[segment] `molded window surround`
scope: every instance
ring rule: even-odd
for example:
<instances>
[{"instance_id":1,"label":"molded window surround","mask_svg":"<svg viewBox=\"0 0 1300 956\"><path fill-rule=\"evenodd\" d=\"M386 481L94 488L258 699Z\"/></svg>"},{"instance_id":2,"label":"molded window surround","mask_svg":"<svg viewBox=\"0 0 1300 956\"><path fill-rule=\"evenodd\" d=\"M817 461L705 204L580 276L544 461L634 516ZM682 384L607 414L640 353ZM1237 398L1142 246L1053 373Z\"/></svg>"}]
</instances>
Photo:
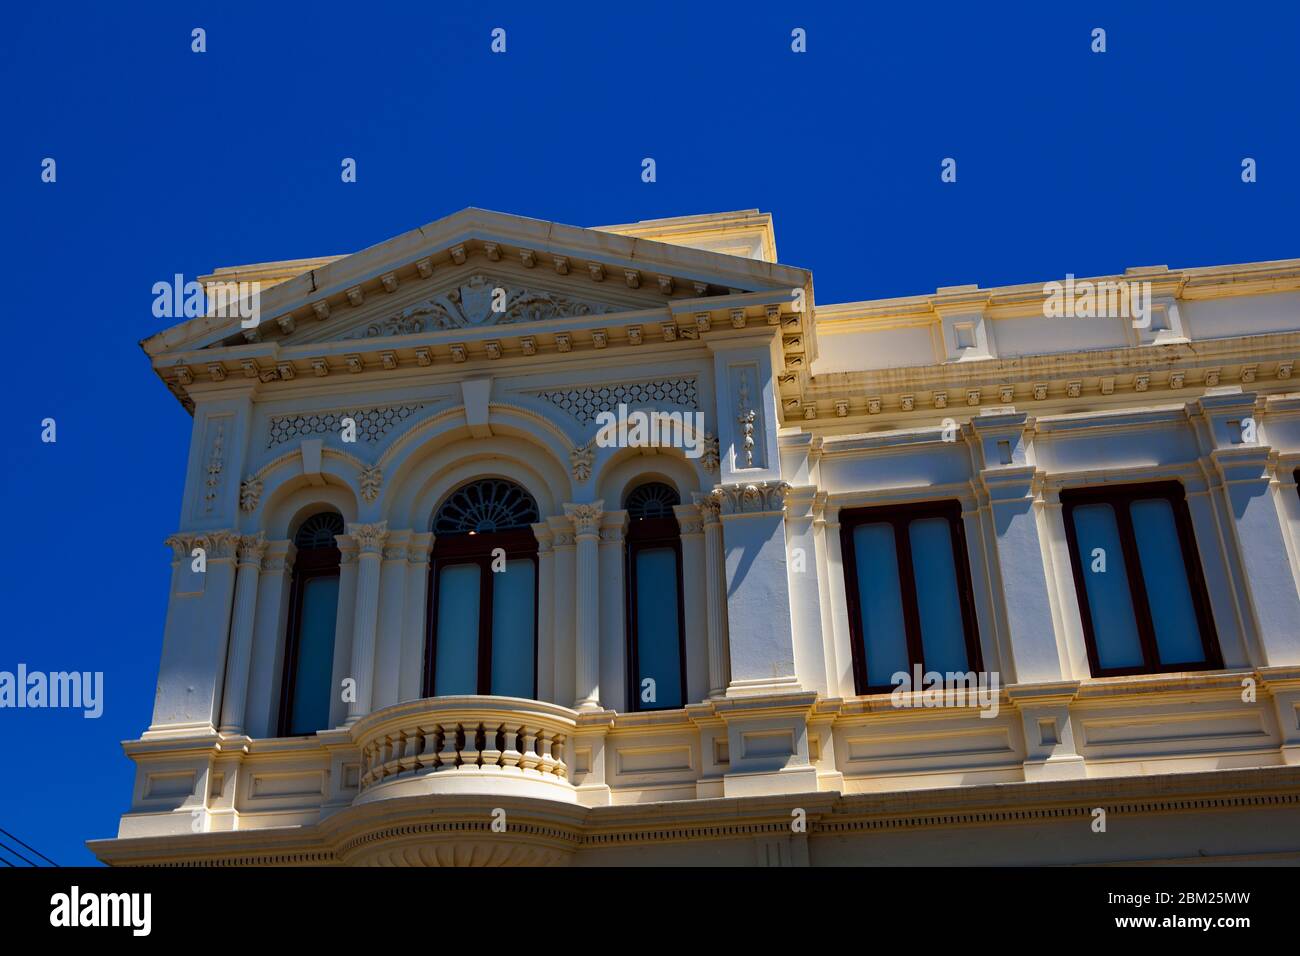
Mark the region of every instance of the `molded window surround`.
<instances>
[{"instance_id":1,"label":"molded window surround","mask_svg":"<svg viewBox=\"0 0 1300 956\"><path fill-rule=\"evenodd\" d=\"M847 510L841 512L841 541L852 646L855 688L858 695L888 692L898 686L891 677L920 665L923 671L964 672L983 669L960 505L956 500Z\"/></svg>"},{"instance_id":2,"label":"molded window surround","mask_svg":"<svg viewBox=\"0 0 1300 956\"><path fill-rule=\"evenodd\" d=\"M1183 488L1177 481L1066 490L1060 495L1091 675L1101 677L1222 668L1222 659Z\"/></svg>"}]
</instances>

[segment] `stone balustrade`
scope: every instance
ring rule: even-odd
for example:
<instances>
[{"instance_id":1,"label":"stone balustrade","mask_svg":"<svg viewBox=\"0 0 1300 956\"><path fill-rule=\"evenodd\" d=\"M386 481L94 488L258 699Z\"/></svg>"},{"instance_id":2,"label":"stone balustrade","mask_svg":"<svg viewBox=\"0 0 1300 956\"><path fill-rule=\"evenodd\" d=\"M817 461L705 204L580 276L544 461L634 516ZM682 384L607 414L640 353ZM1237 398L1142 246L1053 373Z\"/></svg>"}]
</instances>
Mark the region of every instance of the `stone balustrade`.
<instances>
[{"instance_id":1,"label":"stone balustrade","mask_svg":"<svg viewBox=\"0 0 1300 956\"><path fill-rule=\"evenodd\" d=\"M435 792L515 793L574 801L566 749L578 716L570 709L550 704L507 697L467 696L412 701L376 712L353 726L352 733L360 753L359 800Z\"/></svg>"}]
</instances>

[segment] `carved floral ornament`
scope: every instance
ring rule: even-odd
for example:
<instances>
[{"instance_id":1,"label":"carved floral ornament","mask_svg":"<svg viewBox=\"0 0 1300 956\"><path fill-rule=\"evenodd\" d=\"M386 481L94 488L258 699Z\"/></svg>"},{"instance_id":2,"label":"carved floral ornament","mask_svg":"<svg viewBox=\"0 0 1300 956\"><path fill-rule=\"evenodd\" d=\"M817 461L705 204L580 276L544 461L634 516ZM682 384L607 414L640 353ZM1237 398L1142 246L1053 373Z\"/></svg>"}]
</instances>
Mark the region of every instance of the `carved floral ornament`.
<instances>
[{"instance_id":1,"label":"carved floral ornament","mask_svg":"<svg viewBox=\"0 0 1300 956\"><path fill-rule=\"evenodd\" d=\"M371 523L360 523L348 524L346 529L348 534L354 539L361 554L368 554L381 555L388 535L387 521Z\"/></svg>"},{"instance_id":2,"label":"carved floral ornament","mask_svg":"<svg viewBox=\"0 0 1300 956\"><path fill-rule=\"evenodd\" d=\"M571 473L575 481L586 482L591 476L596 453L595 439L593 437L584 444L573 447L570 452ZM717 472L719 467L719 446L718 439L710 433L706 432L703 441L703 448L700 460L701 467L708 473L713 474Z\"/></svg>"},{"instance_id":3,"label":"carved floral ornament","mask_svg":"<svg viewBox=\"0 0 1300 956\"><path fill-rule=\"evenodd\" d=\"M603 500L590 503L578 504L565 504L564 509L566 514L572 522L577 536L597 535L599 531L599 525L603 515Z\"/></svg>"},{"instance_id":4,"label":"carved floral ornament","mask_svg":"<svg viewBox=\"0 0 1300 956\"><path fill-rule=\"evenodd\" d=\"M457 287L431 296L389 317L344 334L340 339L347 340L499 325L521 322L538 322L552 319L613 313L619 311L603 304L546 291L523 288L510 288L501 282L482 275L474 275Z\"/></svg>"},{"instance_id":5,"label":"carved floral ornament","mask_svg":"<svg viewBox=\"0 0 1300 956\"><path fill-rule=\"evenodd\" d=\"M366 502L373 502L378 496L382 483L383 478L381 469L377 466L365 466L361 471L359 480L361 495Z\"/></svg>"},{"instance_id":6,"label":"carved floral ornament","mask_svg":"<svg viewBox=\"0 0 1300 956\"><path fill-rule=\"evenodd\" d=\"M172 548L174 561L189 561L195 548L204 550L207 560L229 559L233 557L240 544L241 535L229 529L203 532L178 532L165 539L164 544Z\"/></svg>"},{"instance_id":7,"label":"carved floral ornament","mask_svg":"<svg viewBox=\"0 0 1300 956\"><path fill-rule=\"evenodd\" d=\"M710 495L719 503L720 513L724 515L756 513L783 512L785 507L785 499L792 486L786 481L762 481L717 486Z\"/></svg>"},{"instance_id":8,"label":"carved floral ornament","mask_svg":"<svg viewBox=\"0 0 1300 956\"><path fill-rule=\"evenodd\" d=\"M590 478L595 456L595 443L593 439L582 445L574 447L570 453L571 470L575 481L584 482Z\"/></svg>"},{"instance_id":9,"label":"carved floral ornament","mask_svg":"<svg viewBox=\"0 0 1300 956\"><path fill-rule=\"evenodd\" d=\"M263 492L264 484L261 479L250 477L243 480L240 486L239 501L240 509L246 513L250 513L256 510L260 503L260 499Z\"/></svg>"}]
</instances>

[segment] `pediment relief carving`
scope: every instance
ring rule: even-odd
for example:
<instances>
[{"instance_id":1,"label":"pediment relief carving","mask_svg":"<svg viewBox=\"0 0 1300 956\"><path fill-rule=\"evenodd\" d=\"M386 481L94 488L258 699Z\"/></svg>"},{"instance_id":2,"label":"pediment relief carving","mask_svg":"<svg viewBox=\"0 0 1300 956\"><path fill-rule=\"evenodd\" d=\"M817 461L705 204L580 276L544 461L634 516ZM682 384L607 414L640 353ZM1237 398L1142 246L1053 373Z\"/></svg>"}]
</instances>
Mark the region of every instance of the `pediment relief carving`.
<instances>
[{"instance_id":1,"label":"pediment relief carving","mask_svg":"<svg viewBox=\"0 0 1300 956\"><path fill-rule=\"evenodd\" d=\"M336 340L358 339L539 321L568 317L615 313L621 309L586 299L535 288L524 287L477 273L456 286L429 296L385 318L370 322L336 336Z\"/></svg>"},{"instance_id":2,"label":"pediment relief carving","mask_svg":"<svg viewBox=\"0 0 1300 956\"><path fill-rule=\"evenodd\" d=\"M665 303L662 295L649 290L633 290L607 282L599 286L576 274L553 277L504 261L489 264L469 262L460 268L436 273L431 281L413 280L401 283L394 293L365 294L356 305L343 303L296 320L289 330L276 322L264 322L252 340L278 339L285 345L353 341L459 330L464 331L561 319L615 314L658 307Z\"/></svg>"}]
</instances>

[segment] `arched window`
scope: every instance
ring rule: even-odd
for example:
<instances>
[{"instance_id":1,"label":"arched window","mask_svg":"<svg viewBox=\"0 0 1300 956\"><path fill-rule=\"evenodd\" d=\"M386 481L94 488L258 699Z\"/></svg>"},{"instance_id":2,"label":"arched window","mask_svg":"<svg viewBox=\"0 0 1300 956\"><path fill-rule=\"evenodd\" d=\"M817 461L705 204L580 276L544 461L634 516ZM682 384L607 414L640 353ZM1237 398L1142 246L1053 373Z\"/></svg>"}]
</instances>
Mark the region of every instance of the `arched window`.
<instances>
[{"instance_id":1,"label":"arched window","mask_svg":"<svg viewBox=\"0 0 1300 956\"><path fill-rule=\"evenodd\" d=\"M435 539L430 581L429 636L426 655L425 696L484 694L532 698L536 695L537 542L530 526L540 520L535 500L519 485L502 479L483 479L458 488L440 507L433 520Z\"/></svg>"},{"instance_id":2,"label":"arched window","mask_svg":"<svg viewBox=\"0 0 1300 956\"><path fill-rule=\"evenodd\" d=\"M337 513L327 512L311 516L300 527L295 537L296 554L292 577L279 723L279 736L294 736L312 734L331 725L329 718L341 555L334 536L344 533L344 522Z\"/></svg>"},{"instance_id":3,"label":"arched window","mask_svg":"<svg viewBox=\"0 0 1300 956\"><path fill-rule=\"evenodd\" d=\"M681 502L677 492L665 483L653 482L640 485L628 494L625 503L629 521L627 536L627 601L631 710L652 710L678 708L685 705L686 687L680 533L673 507Z\"/></svg>"}]
</instances>

